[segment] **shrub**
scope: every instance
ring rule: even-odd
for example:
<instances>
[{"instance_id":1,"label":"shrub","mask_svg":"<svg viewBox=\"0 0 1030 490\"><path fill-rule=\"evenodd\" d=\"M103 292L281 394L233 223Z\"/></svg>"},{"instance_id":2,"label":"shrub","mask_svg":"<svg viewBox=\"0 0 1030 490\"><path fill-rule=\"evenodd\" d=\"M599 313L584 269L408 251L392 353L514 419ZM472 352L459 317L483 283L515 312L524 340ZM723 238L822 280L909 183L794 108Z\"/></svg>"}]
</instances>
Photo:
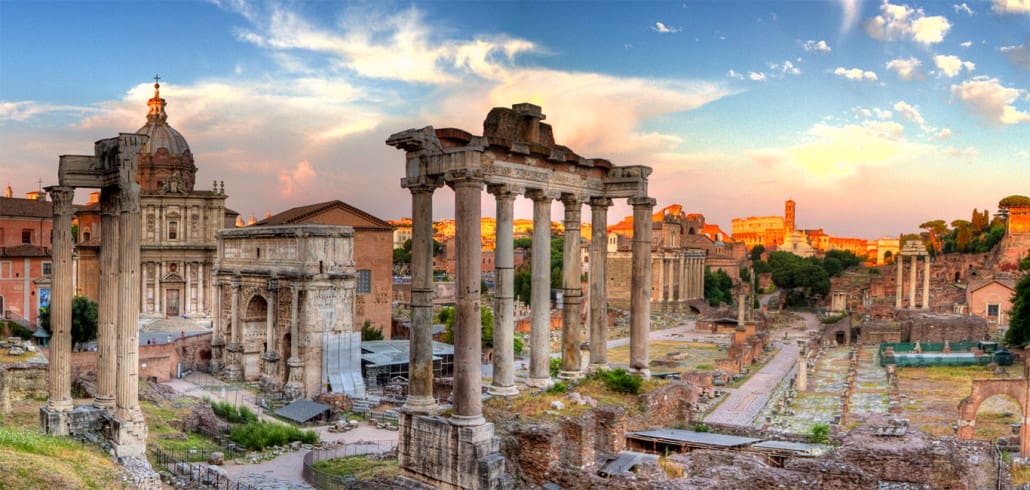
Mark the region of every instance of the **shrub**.
<instances>
[{"instance_id":1,"label":"shrub","mask_svg":"<svg viewBox=\"0 0 1030 490\"><path fill-rule=\"evenodd\" d=\"M227 402L223 402L211 401L212 411L219 417L228 422L236 424L246 424L256 422L258 419L257 415L247 406L242 406L236 407Z\"/></svg>"},{"instance_id":2,"label":"shrub","mask_svg":"<svg viewBox=\"0 0 1030 490\"><path fill-rule=\"evenodd\" d=\"M245 447L249 450L260 450L272 446L283 446L295 441L300 441L307 444L314 444L318 442L318 436L316 432L309 430L303 431L293 426L278 423L260 422L251 422L244 425L236 426L231 432L230 436L233 441Z\"/></svg>"},{"instance_id":3,"label":"shrub","mask_svg":"<svg viewBox=\"0 0 1030 490\"><path fill-rule=\"evenodd\" d=\"M552 357L549 362L549 368L551 378L557 377L561 368L561 359Z\"/></svg>"},{"instance_id":4,"label":"shrub","mask_svg":"<svg viewBox=\"0 0 1030 490\"><path fill-rule=\"evenodd\" d=\"M622 368L612 370L601 370L596 373L597 378L601 380L609 390L616 393L639 394L642 384L642 379L631 374Z\"/></svg>"},{"instance_id":5,"label":"shrub","mask_svg":"<svg viewBox=\"0 0 1030 490\"><path fill-rule=\"evenodd\" d=\"M702 423L697 423L693 425L692 430L696 432L701 432L705 433L709 432L709 428L706 424Z\"/></svg>"},{"instance_id":6,"label":"shrub","mask_svg":"<svg viewBox=\"0 0 1030 490\"><path fill-rule=\"evenodd\" d=\"M550 387L545 391L549 394L559 394L566 393L568 389L567 385L563 382L557 382Z\"/></svg>"},{"instance_id":7,"label":"shrub","mask_svg":"<svg viewBox=\"0 0 1030 490\"><path fill-rule=\"evenodd\" d=\"M825 423L817 423L810 428L809 438L810 442L815 443L824 443L828 441L829 430L829 426Z\"/></svg>"}]
</instances>

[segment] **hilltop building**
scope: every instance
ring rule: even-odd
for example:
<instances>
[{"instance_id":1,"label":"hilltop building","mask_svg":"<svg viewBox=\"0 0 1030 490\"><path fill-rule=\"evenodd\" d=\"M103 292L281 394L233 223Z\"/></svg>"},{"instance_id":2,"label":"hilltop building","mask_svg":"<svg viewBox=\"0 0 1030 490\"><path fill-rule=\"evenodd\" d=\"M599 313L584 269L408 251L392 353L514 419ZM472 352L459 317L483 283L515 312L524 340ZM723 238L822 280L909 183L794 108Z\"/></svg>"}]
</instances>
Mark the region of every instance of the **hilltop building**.
<instances>
[{"instance_id":1,"label":"hilltop building","mask_svg":"<svg viewBox=\"0 0 1030 490\"><path fill-rule=\"evenodd\" d=\"M49 304L52 268L51 251L51 233L53 222L52 203L43 198L44 194L37 192L29 193L26 198L15 198L9 185L0 201L0 318L12 320L26 327L37 324L39 309Z\"/></svg>"}]
</instances>

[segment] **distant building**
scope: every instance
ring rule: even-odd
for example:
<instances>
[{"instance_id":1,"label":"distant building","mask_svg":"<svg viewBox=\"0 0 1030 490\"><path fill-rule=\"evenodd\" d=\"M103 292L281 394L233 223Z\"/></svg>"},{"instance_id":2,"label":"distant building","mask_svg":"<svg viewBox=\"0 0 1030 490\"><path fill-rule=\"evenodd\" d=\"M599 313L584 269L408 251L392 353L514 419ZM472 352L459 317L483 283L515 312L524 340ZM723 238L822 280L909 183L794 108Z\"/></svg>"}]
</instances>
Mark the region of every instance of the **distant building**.
<instances>
[{"instance_id":1,"label":"distant building","mask_svg":"<svg viewBox=\"0 0 1030 490\"><path fill-rule=\"evenodd\" d=\"M37 325L39 309L49 305L52 263L51 259L52 203L43 199L43 194L33 191L31 198L14 198L8 185L4 198L0 198L0 317L16 321L24 326Z\"/></svg>"},{"instance_id":2,"label":"distant building","mask_svg":"<svg viewBox=\"0 0 1030 490\"><path fill-rule=\"evenodd\" d=\"M1013 296L1016 281L1012 279L1002 279L992 279L971 284L967 289L967 305L969 305L969 313L984 319L993 330L999 327L1007 327L1009 322L1009 314L1012 308L1011 300Z\"/></svg>"}]
</instances>

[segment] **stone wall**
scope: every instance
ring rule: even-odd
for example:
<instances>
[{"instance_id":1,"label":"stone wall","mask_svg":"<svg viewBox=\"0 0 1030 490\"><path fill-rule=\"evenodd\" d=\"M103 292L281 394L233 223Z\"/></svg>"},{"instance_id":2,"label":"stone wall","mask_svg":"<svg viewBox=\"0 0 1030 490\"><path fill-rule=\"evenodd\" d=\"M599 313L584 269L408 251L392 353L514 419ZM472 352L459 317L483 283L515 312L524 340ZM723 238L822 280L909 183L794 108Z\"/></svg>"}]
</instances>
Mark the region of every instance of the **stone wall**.
<instances>
[{"instance_id":1,"label":"stone wall","mask_svg":"<svg viewBox=\"0 0 1030 490\"><path fill-rule=\"evenodd\" d=\"M646 414L647 423L652 427L666 426L690 422L692 405L696 404L703 390L701 387L682 382L673 382L654 391L641 396L641 406Z\"/></svg>"},{"instance_id":2,"label":"stone wall","mask_svg":"<svg viewBox=\"0 0 1030 490\"><path fill-rule=\"evenodd\" d=\"M903 342L942 342L975 341L985 339L988 333L988 326L985 320L976 316L948 314L931 314L910 310L898 312L898 320Z\"/></svg>"},{"instance_id":3,"label":"stone wall","mask_svg":"<svg viewBox=\"0 0 1030 490\"><path fill-rule=\"evenodd\" d=\"M175 377L180 364L182 370L204 370L208 369L211 357L211 349L210 345L212 334L211 333L174 338L172 342L166 344L148 345L140 345L139 350L139 373L140 379L147 379L156 378L158 382L166 382ZM73 352L71 359L73 379L78 378L88 372L96 372L96 352Z\"/></svg>"},{"instance_id":4,"label":"stone wall","mask_svg":"<svg viewBox=\"0 0 1030 490\"><path fill-rule=\"evenodd\" d=\"M48 365L44 363L12 363L10 364L0 364L0 411L8 414L11 410L11 403L27 399L45 399L47 395L47 371Z\"/></svg>"}]
</instances>

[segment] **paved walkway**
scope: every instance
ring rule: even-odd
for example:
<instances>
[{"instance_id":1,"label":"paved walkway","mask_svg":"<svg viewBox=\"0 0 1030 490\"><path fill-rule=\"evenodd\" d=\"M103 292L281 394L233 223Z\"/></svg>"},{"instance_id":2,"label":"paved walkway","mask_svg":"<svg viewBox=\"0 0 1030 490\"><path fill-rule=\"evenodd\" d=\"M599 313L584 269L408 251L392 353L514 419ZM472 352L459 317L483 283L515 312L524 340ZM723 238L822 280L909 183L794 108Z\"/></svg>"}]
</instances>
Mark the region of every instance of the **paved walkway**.
<instances>
[{"instance_id":1,"label":"paved walkway","mask_svg":"<svg viewBox=\"0 0 1030 490\"><path fill-rule=\"evenodd\" d=\"M794 343L776 344L780 349L774 358L753 375L740 387L730 392L726 399L703 420L707 422L746 426L750 425L768 400L775 387L789 372L797 360L799 349Z\"/></svg>"}]
</instances>

